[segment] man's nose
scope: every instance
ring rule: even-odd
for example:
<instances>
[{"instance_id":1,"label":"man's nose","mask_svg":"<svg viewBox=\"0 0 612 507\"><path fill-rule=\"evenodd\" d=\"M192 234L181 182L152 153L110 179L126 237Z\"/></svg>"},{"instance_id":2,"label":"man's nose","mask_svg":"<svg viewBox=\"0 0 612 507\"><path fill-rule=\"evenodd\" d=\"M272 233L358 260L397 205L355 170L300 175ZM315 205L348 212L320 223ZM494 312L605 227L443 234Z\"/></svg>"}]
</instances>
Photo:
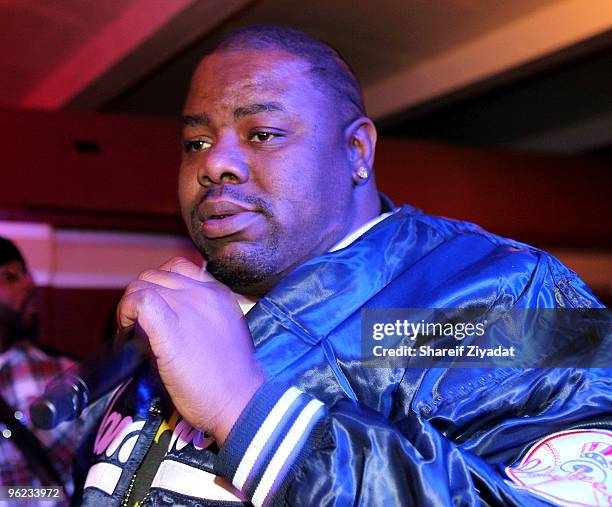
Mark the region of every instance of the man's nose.
<instances>
[{"instance_id":1,"label":"man's nose","mask_svg":"<svg viewBox=\"0 0 612 507\"><path fill-rule=\"evenodd\" d=\"M241 144L237 135L220 135L215 143L210 149L198 173L198 181L204 186L208 186L214 184L238 184L247 182L249 177L249 172L245 149Z\"/></svg>"}]
</instances>

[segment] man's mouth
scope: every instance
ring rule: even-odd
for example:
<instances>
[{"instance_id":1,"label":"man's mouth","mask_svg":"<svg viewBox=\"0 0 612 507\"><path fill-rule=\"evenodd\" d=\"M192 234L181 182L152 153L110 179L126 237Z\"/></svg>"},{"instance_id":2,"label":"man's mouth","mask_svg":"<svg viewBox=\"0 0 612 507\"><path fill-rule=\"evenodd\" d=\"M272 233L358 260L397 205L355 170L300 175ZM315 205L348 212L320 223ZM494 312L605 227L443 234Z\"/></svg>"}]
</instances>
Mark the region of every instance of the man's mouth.
<instances>
[{"instance_id":1,"label":"man's mouth","mask_svg":"<svg viewBox=\"0 0 612 507\"><path fill-rule=\"evenodd\" d=\"M206 238L213 239L229 236L239 233L248 228L262 218L259 212L244 204L229 200L207 199L200 206L199 210L199 215L201 219L201 231Z\"/></svg>"}]
</instances>

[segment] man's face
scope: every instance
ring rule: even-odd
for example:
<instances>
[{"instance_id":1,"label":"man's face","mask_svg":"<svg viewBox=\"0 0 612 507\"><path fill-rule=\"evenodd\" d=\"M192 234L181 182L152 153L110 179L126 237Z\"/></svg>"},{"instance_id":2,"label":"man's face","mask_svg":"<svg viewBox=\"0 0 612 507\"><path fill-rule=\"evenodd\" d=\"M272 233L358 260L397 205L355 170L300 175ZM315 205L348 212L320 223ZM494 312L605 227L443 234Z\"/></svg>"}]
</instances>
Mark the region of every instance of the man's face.
<instances>
[{"instance_id":1,"label":"man's face","mask_svg":"<svg viewBox=\"0 0 612 507\"><path fill-rule=\"evenodd\" d=\"M195 244L208 260L207 269L218 279L238 291L247 294L262 295L294 268L311 258L325 252L350 231L355 212L352 191L351 168L338 105L325 95L325 90L311 75L308 64L300 58L278 51L235 51L210 54L199 66L194 76L184 110L183 155L179 180L179 195L182 213Z\"/></svg>"},{"instance_id":2,"label":"man's face","mask_svg":"<svg viewBox=\"0 0 612 507\"><path fill-rule=\"evenodd\" d=\"M33 281L27 270L19 260L14 260L0 265L0 306L7 308L17 314L23 313L32 297L34 289Z\"/></svg>"}]
</instances>

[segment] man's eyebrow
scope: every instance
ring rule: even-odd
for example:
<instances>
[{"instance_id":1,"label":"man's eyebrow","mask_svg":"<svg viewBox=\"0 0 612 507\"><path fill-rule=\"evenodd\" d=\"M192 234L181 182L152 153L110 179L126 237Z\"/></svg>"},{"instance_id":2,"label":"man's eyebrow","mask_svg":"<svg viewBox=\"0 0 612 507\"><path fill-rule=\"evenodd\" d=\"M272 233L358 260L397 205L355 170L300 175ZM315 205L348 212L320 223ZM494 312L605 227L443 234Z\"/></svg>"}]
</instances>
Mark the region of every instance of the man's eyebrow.
<instances>
[{"instance_id":1,"label":"man's eyebrow","mask_svg":"<svg viewBox=\"0 0 612 507\"><path fill-rule=\"evenodd\" d=\"M182 120L183 125L188 126L205 126L210 124L210 118L204 113L201 113L193 115L183 115Z\"/></svg>"},{"instance_id":2,"label":"man's eyebrow","mask_svg":"<svg viewBox=\"0 0 612 507\"><path fill-rule=\"evenodd\" d=\"M285 111L285 109L280 103L276 102L267 102L263 103L252 104L235 109L233 114L236 119L249 115L257 114L262 112L281 111Z\"/></svg>"}]
</instances>

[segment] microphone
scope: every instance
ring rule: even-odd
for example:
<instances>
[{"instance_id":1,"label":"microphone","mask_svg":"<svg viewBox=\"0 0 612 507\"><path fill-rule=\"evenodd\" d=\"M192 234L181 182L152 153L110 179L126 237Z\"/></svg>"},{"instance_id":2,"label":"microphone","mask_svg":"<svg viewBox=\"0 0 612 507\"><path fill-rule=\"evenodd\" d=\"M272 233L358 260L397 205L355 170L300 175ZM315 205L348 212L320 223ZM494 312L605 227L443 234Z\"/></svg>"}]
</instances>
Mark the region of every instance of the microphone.
<instances>
[{"instance_id":1,"label":"microphone","mask_svg":"<svg viewBox=\"0 0 612 507\"><path fill-rule=\"evenodd\" d=\"M128 337L117 349L105 352L75 365L49 382L46 387L43 395L33 402L30 407L30 415L32 423L38 428L47 430L52 429L62 422L76 419L86 407L93 403L134 374L138 367L143 364L148 354L148 345L145 340L136 339L131 332Z\"/></svg>"}]
</instances>

